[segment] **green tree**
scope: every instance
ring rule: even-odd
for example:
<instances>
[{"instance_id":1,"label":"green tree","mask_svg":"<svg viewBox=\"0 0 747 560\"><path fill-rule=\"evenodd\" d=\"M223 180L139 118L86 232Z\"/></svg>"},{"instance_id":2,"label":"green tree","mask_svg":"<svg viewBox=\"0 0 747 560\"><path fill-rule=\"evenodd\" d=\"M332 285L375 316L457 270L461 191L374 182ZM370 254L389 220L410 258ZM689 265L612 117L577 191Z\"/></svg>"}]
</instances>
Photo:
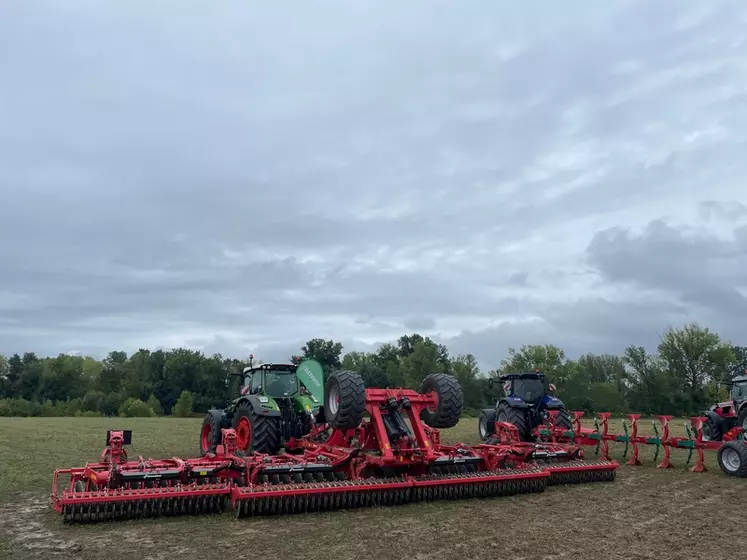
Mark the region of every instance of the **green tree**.
<instances>
[{"instance_id":1,"label":"green tree","mask_svg":"<svg viewBox=\"0 0 747 560\"><path fill-rule=\"evenodd\" d=\"M385 388L389 386L389 380L380 365L376 362L374 354L355 351L344 355L342 362L342 369L359 372L362 377L366 387L379 388Z\"/></svg>"},{"instance_id":2,"label":"green tree","mask_svg":"<svg viewBox=\"0 0 747 560\"><path fill-rule=\"evenodd\" d=\"M151 417L155 416L154 411L144 402L139 399L131 397L124 401L118 410L118 415L122 417Z\"/></svg>"},{"instance_id":3,"label":"green tree","mask_svg":"<svg viewBox=\"0 0 747 560\"><path fill-rule=\"evenodd\" d=\"M190 417L193 411L194 395L188 391L182 391L173 408L174 415L180 417Z\"/></svg>"},{"instance_id":4,"label":"green tree","mask_svg":"<svg viewBox=\"0 0 747 560\"><path fill-rule=\"evenodd\" d=\"M326 340L319 338L315 338L308 341L301 349L302 357L316 360L321 364L324 369L325 373L342 367L341 355L343 350L342 343L331 340Z\"/></svg>"},{"instance_id":5,"label":"green tree","mask_svg":"<svg viewBox=\"0 0 747 560\"><path fill-rule=\"evenodd\" d=\"M149 408L158 416L163 416L163 409L160 403L156 397L152 392L146 402L146 403Z\"/></svg>"},{"instance_id":6,"label":"green tree","mask_svg":"<svg viewBox=\"0 0 747 560\"><path fill-rule=\"evenodd\" d=\"M687 405L687 412L694 413L707 403L705 384L711 381L723 381L729 378L729 366L736 360L730 344L722 342L718 334L693 323L678 329L670 328L664 334L658 347L658 353L670 375L677 378L689 391L689 401Z\"/></svg>"},{"instance_id":7,"label":"green tree","mask_svg":"<svg viewBox=\"0 0 747 560\"><path fill-rule=\"evenodd\" d=\"M531 372L537 370L544 372L548 380L560 386L567 380L571 372L570 361L566 356L564 350L556 346L547 344L548 345L524 345L518 350L510 348L508 352L508 358L501 361L501 369L503 373L510 373Z\"/></svg>"}]
</instances>

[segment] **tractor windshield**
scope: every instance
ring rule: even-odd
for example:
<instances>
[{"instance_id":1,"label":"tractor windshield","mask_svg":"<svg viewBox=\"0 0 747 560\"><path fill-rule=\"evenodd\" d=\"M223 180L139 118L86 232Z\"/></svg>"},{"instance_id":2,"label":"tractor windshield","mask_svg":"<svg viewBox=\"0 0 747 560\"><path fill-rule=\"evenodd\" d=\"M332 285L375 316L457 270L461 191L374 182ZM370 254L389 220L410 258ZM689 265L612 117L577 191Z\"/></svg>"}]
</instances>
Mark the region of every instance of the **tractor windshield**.
<instances>
[{"instance_id":1,"label":"tractor windshield","mask_svg":"<svg viewBox=\"0 0 747 560\"><path fill-rule=\"evenodd\" d=\"M297 378L294 372L287 371L267 371L265 374L265 390L268 395L275 398L281 398L295 395L297 391Z\"/></svg>"},{"instance_id":2,"label":"tractor windshield","mask_svg":"<svg viewBox=\"0 0 747 560\"><path fill-rule=\"evenodd\" d=\"M747 396L747 380L743 381L735 382L732 388L731 394L733 400L738 401L744 400Z\"/></svg>"},{"instance_id":3,"label":"tractor windshield","mask_svg":"<svg viewBox=\"0 0 747 560\"><path fill-rule=\"evenodd\" d=\"M541 380L537 378L526 378L524 379L518 379L514 380L513 391L514 395L519 397L529 403L536 403L544 396L545 392L543 384Z\"/></svg>"}]
</instances>

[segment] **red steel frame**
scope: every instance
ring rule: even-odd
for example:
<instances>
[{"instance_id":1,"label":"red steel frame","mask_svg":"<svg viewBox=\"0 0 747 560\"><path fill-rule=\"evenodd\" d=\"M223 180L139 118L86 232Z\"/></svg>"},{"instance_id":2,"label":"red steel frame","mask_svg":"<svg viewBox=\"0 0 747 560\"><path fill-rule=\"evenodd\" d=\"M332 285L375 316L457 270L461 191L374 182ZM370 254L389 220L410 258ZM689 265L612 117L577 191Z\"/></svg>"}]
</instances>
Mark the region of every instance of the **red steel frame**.
<instances>
[{"instance_id":1,"label":"red steel frame","mask_svg":"<svg viewBox=\"0 0 747 560\"><path fill-rule=\"evenodd\" d=\"M71 508L105 503L146 501L150 503L173 498L187 498L215 500L230 496L235 509L243 500L300 495L309 496L325 494L409 489L517 480L549 479L553 474L616 469L618 464L610 460L596 465L583 462L583 446L575 442L550 441L538 444L520 442L516 428L510 424L498 423L498 440L475 446L440 444L440 431L429 426L420 419L421 412L438 406L437 393L423 394L407 389L366 389L365 407L369 417L353 430L333 429L327 441L315 441L325 428L319 426L309 436L291 439L287 445L288 452L277 455L253 454L245 457L237 455L237 436L233 429L222 429L222 442L214 452L198 458L144 459L130 460L124 448L124 431L110 432L108 444L97 461L80 468L55 470L53 477L51 501L55 511L68 513ZM390 442L384 417L387 407L403 411L412 434ZM272 471L271 467L289 467L282 476L288 479L294 467L298 467L293 483L271 483ZM547 457L557 456L571 461L539 466L533 459L538 449ZM325 472L313 471L312 466L325 465ZM70 477L66 487L59 482L62 476ZM121 484L128 477L138 479L128 485Z\"/></svg>"},{"instance_id":2,"label":"red steel frame","mask_svg":"<svg viewBox=\"0 0 747 560\"><path fill-rule=\"evenodd\" d=\"M581 418L585 415L583 411L572 411L572 429L568 430L555 426L558 411L549 411L550 418L548 424L540 427L534 431L538 437L553 442L571 442L584 446L598 446L601 460L610 460L609 449L609 442L626 443L632 447L632 456L625 464L638 466L643 464L639 457L639 445L654 445L664 450L664 457L656 466L662 469L674 469L671 459L671 449L685 449L697 452L697 463L688 470L692 472L707 472L704 450L718 450L725 441L737 439L743 432L742 427L734 427L723 435L723 441L703 441L703 423L707 420L704 416L690 417L689 422L695 437L673 437L670 432L671 415L657 415L653 416L661 430L660 436L640 435L638 431L641 414L626 414L630 427L630 432L625 434L609 433L610 412L597 412L596 419L599 423L599 430L581 427Z\"/></svg>"}]
</instances>

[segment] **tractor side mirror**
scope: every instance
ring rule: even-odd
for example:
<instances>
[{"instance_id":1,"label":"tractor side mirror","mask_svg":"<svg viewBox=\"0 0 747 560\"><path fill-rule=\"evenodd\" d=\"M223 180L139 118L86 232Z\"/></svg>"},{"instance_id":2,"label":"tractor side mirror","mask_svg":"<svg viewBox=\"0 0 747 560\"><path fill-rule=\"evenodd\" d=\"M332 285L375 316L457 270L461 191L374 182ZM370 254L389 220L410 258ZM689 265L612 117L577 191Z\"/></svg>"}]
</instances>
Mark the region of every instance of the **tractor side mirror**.
<instances>
[{"instance_id":1,"label":"tractor side mirror","mask_svg":"<svg viewBox=\"0 0 747 560\"><path fill-rule=\"evenodd\" d=\"M488 388L492 390L495 384L493 378L489 378L488 381Z\"/></svg>"}]
</instances>

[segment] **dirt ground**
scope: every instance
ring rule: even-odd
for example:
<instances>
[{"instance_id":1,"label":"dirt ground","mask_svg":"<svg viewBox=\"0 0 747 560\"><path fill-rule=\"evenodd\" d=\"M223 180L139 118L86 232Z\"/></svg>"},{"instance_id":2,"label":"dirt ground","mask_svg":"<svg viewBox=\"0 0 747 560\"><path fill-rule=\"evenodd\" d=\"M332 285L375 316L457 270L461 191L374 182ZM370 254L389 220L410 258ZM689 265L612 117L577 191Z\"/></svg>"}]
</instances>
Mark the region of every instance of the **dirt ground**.
<instances>
[{"instance_id":1,"label":"dirt ground","mask_svg":"<svg viewBox=\"0 0 747 560\"><path fill-rule=\"evenodd\" d=\"M96 559L100 558L179 559L188 560L219 556L260 556L265 559L314 558L434 558L537 560L546 558L615 559L735 559L745 556L747 537L742 530L724 534L729 525L721 520L747 502L747 479L727 478L710 459L710 472L699 474L686 471L686 454L672 455L677 470L656 470L650 454L642 454L645 464L639 467L621 466L615 482L547 488L543 493L502 498L416 504L394 507L235 520L230 513L214 516L131 521L85 526L64 526L48 503L48 486L31 488L45 476L25 478L13 484L4 481L5 491L0 497L0 559ZM465 420L443 439L474 440L475 420ZM8 435L7 424L0 423L0 444L3 434ZM185 439L193 427L190 423L183 427ZM89 457L81 456L76 466Z\"/></svg>"}]
</instances>

